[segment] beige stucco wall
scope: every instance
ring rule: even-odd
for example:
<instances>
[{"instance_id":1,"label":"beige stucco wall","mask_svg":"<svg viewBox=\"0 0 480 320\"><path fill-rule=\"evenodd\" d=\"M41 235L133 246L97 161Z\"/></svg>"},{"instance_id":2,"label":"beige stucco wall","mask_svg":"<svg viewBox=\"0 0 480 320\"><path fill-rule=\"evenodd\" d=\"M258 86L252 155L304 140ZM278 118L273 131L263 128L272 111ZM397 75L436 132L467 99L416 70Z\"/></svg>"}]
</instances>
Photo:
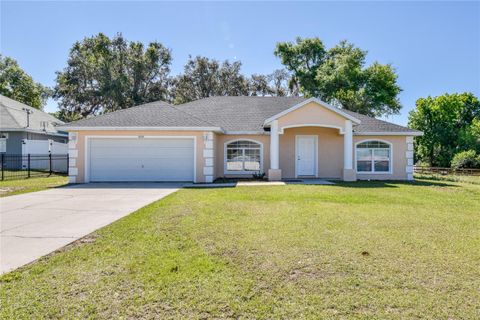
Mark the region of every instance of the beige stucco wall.
<instances>
[{"instance_id":1,"label":"beige stucco wall","mask_svg":"<svg viewBox=\"0 0 480 320\"><path fill-rule=\"evenodd\" d=\"M263 146L263 172L267 173L270 166L270 135L230 135L216 134L214 139L215 143L215 151L216 155L215 160L215 178L222 177L248 177L248 175L239 175L225 174L224 172L225 168L224 163L225 148L225 144L232 141L245 139L248 140L252 140L261 143Z\"/></svg>"},{"instance_id":2,"label":"beige stucco wall","mask_svg":"<svg viewBox=\"0 0 480 320\"><path fill-rule=\"evenodd\" d=\"M295 178L295 136L300 135L316 135L318 139L318 177L341 179L343 170L343 138L338 129L315 127L287 128L280 136L280 166L283 178ZM76 133L76 140L69 143L70 153L70 168L75 177L74 182L81 183L85 181L85 136L196 136L196 182L201 183L206 181L206 177L212 173L207 173L210 160L204 157L204 150L209 152L205 138L206 133L199 131L84 131ZM353 136L353 168L356 169L356 160L355 143L366 140L383 140L392 144L392 174L357 174L357 179L394 180L406 180L409 176L408 169L413 170L413 138L402 136ZM213 178L224 177L235 177L235 175L225 175L224 170L224 162L225 142L241 139L249 139L261 143L263 147L263 172L267 173L270 166L270 135L235 135L213 134Z\"/></svg>"},{"instance_id":3,"label":"beige stucco wall","mask_svg":"<svg viewBox=\"0 0 480 320\"><path fill-rule=\"evenodd\" d=\"M353 138L353 146L354 150L353 157L353 168L356 169L356 163L355 165L356 158L355 145L361 141L370 140L376 140L385 141L391 143L392 161L392 174L367 174L357 173L357 179L362 180L370 179L375 180L407 180L407 174L406 170L409 165L407 162L407 151L412 153L413 158L413 150L407 150L408 145L406 136L361 136L355 135Z\"/></svg>"},{"instance_id":4,"label":"beige stucco wall","mask_svg":"<svg viewBox=\"0 0 480 320\"><path fill-rule=\"evenodd\" d=\"M313 135L317 136L318 142L318 152L317 156L318 176L320 178L341 179L343 171L343 135L340 134L338 129L315 127L306 127L302 128L297 128L285 129L283 134L280 135L280 168L284 179L295 178L295 140L297 135ZM361 141L368 140L380 140L389 142L392 146L392 174L357 174L357 179L362 180L366 179L379 180L403 180L407 179L406 167L408 166L406 154L407 150L406 136L353 136L353 168L356 168L355 162L356 160L355 144ZM262 143L263 147L263 172L268 172L270 165L270 135L227 135L217 134L214 139L215 143L215 178L226 176L227 177L245 177L245 175L229 175L224 173L224 165L225 143L231 141L242 139L249 139Z\"/></svg>"},{"instance_id":5,"label":"beige stucco wall","mask_svg":"<svg viewBox=\"0 0 480 320\"><path fill-rule=\"evenodd\" d=\"M280 166L283 178L295 178L295 144L297 135L312 135L317 136L318 146L317 161L318 177L325 178L330 178L341 179L343 170L343 135L340 135L338 129L315 127L306 127L300 128L285 129L283 134L280 135Z\"/></svg>"},{"instance_id":6,"label":"beige stucco wall","mask_svg":"<svg viewBox=\"0 0 480 320\"><path fill-rule=\"evenodd\" d=\"M196 131L80 131L71 133L69 134L76 133L76 142L71 141L69 146L70 152L70 172L72 172L72 167L77 174L74 182L79 183L85 182L85 137L88 136L165 136L192 136L196 137L196 182L205 182L204 169L204 159L203 155L204 145L204 132Z\"/></svg>"},{"instance_id":7,"label":"beige stucco wall","mask_svg":"<svg viewBox=\"0 0 480 320\"><path fill-rule=\"evenodd\" d=\"M329 127L329 126L341 128L342 132L345 127L345 121L346 119L342 116L321 106L314 102L310 102L304 106L287 114L283 116L278 119L278 125L281 132L283 127L294 126L309 124L314 124L320 126Z\"/></svg>"}]
</instances>

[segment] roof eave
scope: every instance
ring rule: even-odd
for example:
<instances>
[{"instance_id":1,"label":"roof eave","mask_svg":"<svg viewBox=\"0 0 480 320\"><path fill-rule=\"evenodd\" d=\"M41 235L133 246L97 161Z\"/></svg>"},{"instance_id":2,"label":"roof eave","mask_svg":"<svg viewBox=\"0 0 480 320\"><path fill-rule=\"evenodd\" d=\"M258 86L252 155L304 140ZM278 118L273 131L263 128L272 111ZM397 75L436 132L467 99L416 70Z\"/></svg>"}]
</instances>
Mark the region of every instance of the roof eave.
<instances>
[{"instance_id":1,"label":"roof eave","mask_svg":"<svg viewBox=\"0 0 480 320\"><path fill-rule=\"evenodd\" d=\"M85 126L59 126L58 129L60 130L69 132L70 131L119 131L123 130L128 131L208 131L219 132L223 133L225 131L220 127L154 127L150 126L144 127L133 127L117 126L113 127L97 126L83 127Z\"/></svg>"},{"instance_id":2,"label":"roof eave","mask_svg":"<svg viewBox=\"0 0 480 320\"><path fill-rule=\"evenodd\" d=\"M56 131L49 131L39 130L28 128L0 128L0 131L3 132L26 132L39 134L50 135L63 136L63 137L67 136L66 134ZM64 130L58 130L61 131L66 131Z\"/></svg>"},{"instance_id":3,"label":"roof eave","mask_svg":"<svg viewBox=\"0 0 480 320\"><path fill-rule=\"evenodd\" d=\"M353 132L353 135L360 136L373 136L377 135L388 136L423 136L423 132L416 131L412 132L413 131L408 131L402 132L404 131L396 132L390 132L386 131L388 132Z\"/></svg>"}]
</instances>

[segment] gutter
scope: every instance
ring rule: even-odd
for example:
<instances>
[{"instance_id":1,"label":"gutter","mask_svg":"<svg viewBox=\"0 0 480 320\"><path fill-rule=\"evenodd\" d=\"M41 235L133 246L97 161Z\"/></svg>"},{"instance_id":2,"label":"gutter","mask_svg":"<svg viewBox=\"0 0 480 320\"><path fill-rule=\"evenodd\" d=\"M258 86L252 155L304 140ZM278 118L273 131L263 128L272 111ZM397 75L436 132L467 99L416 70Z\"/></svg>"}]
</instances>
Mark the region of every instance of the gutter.
<instances>
[{"instance_id":1,"label":"gutter","mask_svg":"<svg viewBox=\"0 0 480 320\"><path fill-rule=\"evenodd\" d=\"M40 134L47 135L57 136L64 137L69 137L67 136L69 135L58 132L51 132L40 130L31 129L23 128L0 128L0 132L24 132Z\"/></svg>"},{"instance_id":2,"label":"gutter","mask_svg":"<svg viewBox=\"0 0 480 320\"><path fill-rule=\"evenodd\" d=\"M220 127L86 127L64 126L58 126L57 128L60 130L69 132L70 131L123 131L121 130L128 131L210 131L215 132L224 133L224 130Z\"/></svg>"}]
</instances>

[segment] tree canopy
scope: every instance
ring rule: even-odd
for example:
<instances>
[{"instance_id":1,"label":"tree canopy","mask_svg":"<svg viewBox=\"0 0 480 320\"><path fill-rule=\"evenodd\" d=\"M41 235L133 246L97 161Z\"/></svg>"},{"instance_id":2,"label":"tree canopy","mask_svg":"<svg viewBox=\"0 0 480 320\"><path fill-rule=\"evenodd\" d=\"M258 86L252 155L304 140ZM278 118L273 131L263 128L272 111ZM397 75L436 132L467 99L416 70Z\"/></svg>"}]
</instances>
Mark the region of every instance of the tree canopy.
<instances>
[{"instance_id":1,"label":"tree canopy","mask_svg":"<svg viewBox=\"0 0 480 320\"><path fill-rule=\"evenodd\" d=\"M17 61L9 57L4 56L0 54L0 94L38 109L43 109L49 96L51 95L51 90L48 88L34 81L31 76L26 73L18 64Z\"/></svg>"},{"instance_id":2,"label":"tree canopy","mask_svg":"<svg viewBox=\"0 0 480 320\"><path fill-rule=\"evenodd\" d=\"M314 96L335 105L340 105L346 109L372 116L380 116L400 113L401 105L397 96L402 91L397 82L397 76L391 64L382 64L375 62L366 68L366 52L345 41L341 42L328 50L319 38L297 38L295 42L281 42L276 45L275 54L292 74L289 86L298 86L301 92L307 96Z\"/></svg>"},{"instance_id":3,"label":"tree canopy","mask_svg":"<svg viewBox=\"0 0 480 320\"><path fill-rule=\"evenodd\" d=\"M212 96L274 96L297 95L298 90L288 88L288 83L290 75L286 70L276 70L271 74L266 75L262 74L254 74L249 77L247 77L241 73L241 61L230 62L226 60L222 62L197 55L196 57L190 57L185 65L183 73L178 76L172 81L171 92L173 103L178 104Z\"/></svg>"},{"instance_id":4,"label":"tree canopy","mask_svg":"<svg viewBox=\"0 0 480 320\"><path fill-rule=\"evenodd\" d=\"M472 150L480 151L480 101L471 93L464 93L460 94L447 94L436 97L421 98L416 101L416 108L409 113L409 127L423 131L424 135L416 138L415 152L417 160L428 162L431 166L450 166L453 156L461 151Z\"/></svg>"},{"instance_id":5,"label":"tree canopy","mask_svg":"<svg viewBox=\"0 0 480 320\"><path fill-rule=\"evenodd\" d=\"M184 67L184 72L173 80L172 93L174 103L178 104L212 96L233 95L231 96L247 95L248 91L248 81L240 72L241 66L241 62L235 62L231 63L227 60L222 63L214 59L210 59L206 57L198 56L194 57L190 57Z\"/></svg>"},{"instance_id":6,"label":"tree canopy","mask_svg":"<svg viewBox=\"0 0 480 320\"><path fill-rule=\"evenodd\" d=\"M159 42L152 42L145 46L140 42L129 42L119 33L111 39L100 32L98 35L84 39L74 44L70 51L66 69L57 73L56 85L54 91L54 97L59 100L60 115L68 121L71 117L75 118L79 115L83 117L117 110L152 101L168 99L168 93L170 65L172 60L170 50L166 48Z\"/></svg>"}]
</instances>

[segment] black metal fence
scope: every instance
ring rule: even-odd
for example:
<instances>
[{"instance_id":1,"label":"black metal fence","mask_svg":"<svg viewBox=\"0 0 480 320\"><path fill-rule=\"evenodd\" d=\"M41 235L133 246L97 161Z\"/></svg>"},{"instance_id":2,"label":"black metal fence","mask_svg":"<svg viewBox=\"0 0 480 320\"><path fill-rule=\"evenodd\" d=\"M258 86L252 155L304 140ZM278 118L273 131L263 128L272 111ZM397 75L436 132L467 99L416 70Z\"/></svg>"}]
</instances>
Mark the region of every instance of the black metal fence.
<instances>
[{"instance_id":1,"label":"black metal fence","mask_svg":"<svg viewBox=\"0 0 480 320\"><path fill-rule=\"evenodd\" d=\"M68 154L32 154L22 155L0 154L1 176L1 180L11 180L28 178L33 177L49 176L53 174L59 174L68 175L68 166L69 159Z\"/></svg>"}]
</instances>

